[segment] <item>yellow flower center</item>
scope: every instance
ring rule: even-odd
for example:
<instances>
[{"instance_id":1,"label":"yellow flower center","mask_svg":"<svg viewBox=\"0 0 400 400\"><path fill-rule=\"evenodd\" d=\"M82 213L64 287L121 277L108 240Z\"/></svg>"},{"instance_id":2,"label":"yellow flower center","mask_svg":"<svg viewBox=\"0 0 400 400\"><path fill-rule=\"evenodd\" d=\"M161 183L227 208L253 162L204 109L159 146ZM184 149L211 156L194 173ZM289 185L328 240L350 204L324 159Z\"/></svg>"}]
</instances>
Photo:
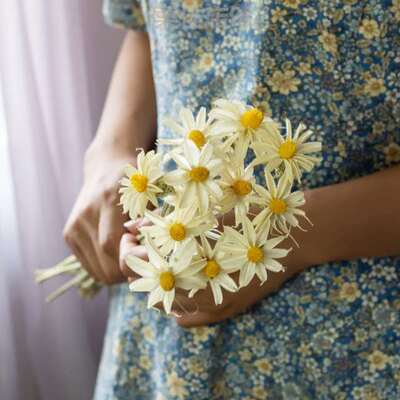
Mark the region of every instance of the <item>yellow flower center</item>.
<instances>
[{"instance_id":1,"label":"yellow flower center","mask_svg":"<svg viewBox=\"0 0 400 400\"><path fill-rule=\"evenodd\" d=\"M257 263L263 260L264 256L264 254L261 248L254 246L252 246L248 248L247 255L248 260L252 262Z\"/></svg>"},{"instance_id":2,"label":"yellow flower center","mask_svg":"<svg viewBox=\"0 0 400 400\"><path fill-rule=\"evenodd\" d=\"M175 285L175 280L174 276L171 272L167 271L166 272L162 272L160 275L159 280L161 288L165 291L169 291L173 289Z\"/></svg>"},{"instance_id":3,"label":"yellow flower center","mask_svg":"<svg viewBox=\"0 0 400 400\"><path fill-rule=\"evenodd\" d=\"M169 232L172 239L176 241L181 241L185 239L186 235L186 230L183 224L176 222L177 223L173 223L169 228Z\"/></svg>"},{"instance_id":4,"label":"yellow flower center","mask_svg":"<svg viewBox=\"0 0 400 400\"><path fill-rule=\"evenodd\" d=\"M211 279L215 278L219 273L221 268L220 267L218 263L214 260L208 260L206 265L203 270L207 277Z\"/></svg>"},{"instance_id":5,"label":"yellow flower center","mask_svg":"<svg viewBox=\"0 0 400 400\"><path fill-rule=\"evenodd\" d=\"M269 207L273 214L280 214L284 213L287 209L287 205L285 201L282 199L276 198L272 198L269 203Z\"/></svg>"},{"instance_id":6,"label":"yellow flower center","mask_svg":"<svg viewBox=\"0 0 400 400\"><path fill-rule=\"evenodd\" d=\"M295 155L296 151L296 145L293 141L289 140L286 141L280 145L279 150L279 154L280 158L285 159L290 159Z\"/></svg>"},{"instance_id":7,"label":"yellow flower center","mask_svg":"<svg viewBox=\"0 0 400 400\"><path fill-rule=\"evenodd\" d=\"M146 176L139 174L133 174L130 178L130 180L131 184L136 191L141 193L147 190L148 179Z\"/></svg>"},{"instance_id":8,"label":"yellow flower center","mask_svg":"<svg viewBox=\"0 0 400 400\"><path fill-rule=\"evenodd\" d=\"M251 192L252 190L252 185L250 182L243 180L236 180L231 187L233 187L232 188L236 195L241 196L245 196Z\"/></svg>"},{"instance_id":9,"label":"yellow flower center","mask_svg":"<svg viewBox=\"0 0 400 400\"><path fill-rule=\"evenodd\" d=\"M206 139L204 135L201 131L197 130L193 130L189 132L188 137L192 142L194 142L199 149L203 147L206 142Z\"/></svg>"},{"instance_id":10,"label":"yellow flower center","mask_svg":"<svg viewBox=\"0 0 400 400\"><path fill-rule=\"evenodd\" d=\"M198 182L202 182L208 179L209 175L209 171L207 168L199 166L200 167L193 167L189 173L189 178L193 181Z\"/></svg>"},{"instance_id":11,"label":"yellow flower center","mask_svg":"<svg viewBox=\"0 0 400 400\"><path fill-rule=\"evenodd\" d=\"M255 129L259 128L264 118L264 113L260 110L256 108L251 108L243 113L241 116L240 121L241 124L244 128L249 129L247 128Z\"/></svg>"}]
</instances>

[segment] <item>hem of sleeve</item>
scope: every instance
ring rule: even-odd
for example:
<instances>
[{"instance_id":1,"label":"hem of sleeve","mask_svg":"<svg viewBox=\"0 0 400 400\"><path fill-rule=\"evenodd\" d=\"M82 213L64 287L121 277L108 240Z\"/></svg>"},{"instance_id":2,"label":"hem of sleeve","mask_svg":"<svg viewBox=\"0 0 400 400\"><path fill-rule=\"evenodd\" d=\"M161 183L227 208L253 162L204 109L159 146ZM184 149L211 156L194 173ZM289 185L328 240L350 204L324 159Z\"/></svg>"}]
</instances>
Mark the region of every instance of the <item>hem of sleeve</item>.
<instances>
[{"instance_id":1,"label":"hem of sleeve","mask_svg":"<svg viewBox=\"0 0 400 400\"><path fill-rule=\"evenodd\" d=\"M119 4L114 1L116 0L105 0L103 6L103 15L105 23L113 27L123 29L139 31L143 32L147 32L147 29L145 21L139 5L134 7L132 2L131 7L127 7L126 4Z\"/></svg>"}]
</instances>

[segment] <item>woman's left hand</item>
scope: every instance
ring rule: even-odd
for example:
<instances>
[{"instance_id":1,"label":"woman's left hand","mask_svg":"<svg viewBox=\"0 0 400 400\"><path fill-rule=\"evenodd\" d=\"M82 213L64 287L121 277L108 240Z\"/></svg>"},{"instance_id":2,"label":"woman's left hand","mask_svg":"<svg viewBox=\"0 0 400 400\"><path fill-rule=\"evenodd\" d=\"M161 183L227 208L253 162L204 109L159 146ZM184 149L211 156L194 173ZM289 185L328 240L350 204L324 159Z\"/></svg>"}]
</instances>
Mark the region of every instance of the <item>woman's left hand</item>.
<instances>
[{"instance_id":1,"label":"woman's left hand","mask_svg":"<svg viewBox=\"0 0 400 400\"><path fill-rule=\"evenodd\" d=\"M176 319L177 324L183 327L191 327L205 325L222 321L236 316L244 312L250 307L254 305L266 297L279 290L284 283L298 273L303 269L293 264L293 256L291 255L281 260L286 269L284 272L268 272L268 280L261 285L259 280L256 276L248 286L242 288L237 292L233 293L223 290L224 301L221 305L216 306L209 286L204 290L198 291L192 299L187 298L187 294L177 296L176 305L182 304L187 311L182 313L182 306L180 314ZM238 282L238 273L231 276Z\"/></svg>"},{"instance_id":2,"label":"woman's left hand","mask_svg":"<svg viewBox=\"0 0 400 400\"><path fill-rule=\"evenodd\" d=\"M216 306L209 285L205 290L201 290L196 293L193 298L188 298L188 292L178 289L176 295L172 310L175 315L177 324L183 327L191 327L205 325L225 320L233 317L241 313L267 296L279 290L286 281L305 268L306 266L301 260L302 248L295 248L287 257L281 260L282 263L286 268L284 272L269 272L267 281L262 285L256 276L247 287L242 288L237 292L233 293L223 290L224 301L221 305ZM143 223L147 226L148 222L139 220L135 223L129 222L126 227L130 232L124 235L121 242L121 267L130 281L138 277L125 265L124 259L127 254L131 254L146 259L147 255L144 247L137 242L136 236L139 232L138 229ZM232 275L236 282L238 281L238 273ZM292 243L284 243L284 247L290 247ZM162 306L160 303L157 307L162 310Z\"/></svg>"}]
</instances>

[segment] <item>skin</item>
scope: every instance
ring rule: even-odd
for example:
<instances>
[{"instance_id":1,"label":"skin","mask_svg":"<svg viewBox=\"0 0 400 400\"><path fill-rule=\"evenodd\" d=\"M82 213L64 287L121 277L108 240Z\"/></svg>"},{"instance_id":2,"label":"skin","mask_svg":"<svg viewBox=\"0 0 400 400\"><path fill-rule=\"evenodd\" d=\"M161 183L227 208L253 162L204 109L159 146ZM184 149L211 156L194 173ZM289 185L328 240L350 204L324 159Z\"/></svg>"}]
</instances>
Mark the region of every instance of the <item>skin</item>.
<instances>
[{"instance_id":1,"label":"skin","mask_svg":"<svg viewBox=\"0 0 400 400\"><path fill-rule=\"evenodd\" d=\"M86 153L84 163L84 182L64 229L64 237L67 243L82 265L93 277L106 284L110 284L127 281L119 266L119 244L124 231L123 224L128 217L122 215L122 208L117 205L119 201L119 181L123 175L123 168L128 163L136 164L136 148L149 150L153 147L156 133L156 106L148 38L146 34L138 32L129 32L125 39L116 64L103 113L96 136Z\"/></svg>"},{"instance_id":2,"label":"skin","mask_svg":"<svg viewBox=\"0 0 400 400\"><path fill-rule=\"evenodd\" d=\"M122 174L122 167L128 162L135 162L135 149L141 147L148 151L154 144L156 128L156 109L148 39L146 33L128 32L116 66L98 133L85 158L85 182L65 228L65 238L73 251L87 270L98 279L109 284L137 278L124 262L124 257L129 253L147 260L146 251L135 238L140 226L149 222L138 220L127 224L123 233L121 210L117 205L118 181ZM301 247L291 252L286 259L281 260L286 269L284 273L270 273L268 281L261 287L256 279L247 287L234 294L224 292L224 303L217 307L213 305L210 290L199 291L193 299L187 299L184 293L178 293L177 300L188 312L176 318L178 324L183 327L191 327L221 321L239 314L249 307L280 288L284 282L311 266L336 261L378 256L394 256L400 254L400 165L368 176L335 185L323 187L305 192L306 200L305 209L314 226L306 232L296 231L292 232ZM181 306L175 305L175 313L182 314ZM286 243L289 248L293 243Z\"/></svg>"},{"instance_id":3,"label":"skin","mask_svg":"<svg viewBox=\"0 0 400 400\"><path fill-rule=\"evenodd\" d=\"M225 320L241 313L251 306L280 288L284 282L312 266L336 261L383 256L400 256L400 165L362 178L311 190L305 192L306 202L304 209L313 223L313 227L304 232L297 230L291 232L300 244L300 248L295 248L286 258L279 260L287 269L283 273L270 273L267 281L261 286L256 278L245 288L236 293L224 292L224 303L216 308L212 303L210 290L199 291L192 301L181 294L177 299L188 310L197 311L193 313L187 313L175 319L181 327L190 327L204 325ZM146 257L143 249L135 244L131 234L125 234L121 243L121 255L131 252L140 257ZM130 230L136 233L138 225L130 225ZM279 247L292 247L292 243L283 243ZM180 308L176 306L176 312L182 314Z\"/></svg>"}]
</instances>

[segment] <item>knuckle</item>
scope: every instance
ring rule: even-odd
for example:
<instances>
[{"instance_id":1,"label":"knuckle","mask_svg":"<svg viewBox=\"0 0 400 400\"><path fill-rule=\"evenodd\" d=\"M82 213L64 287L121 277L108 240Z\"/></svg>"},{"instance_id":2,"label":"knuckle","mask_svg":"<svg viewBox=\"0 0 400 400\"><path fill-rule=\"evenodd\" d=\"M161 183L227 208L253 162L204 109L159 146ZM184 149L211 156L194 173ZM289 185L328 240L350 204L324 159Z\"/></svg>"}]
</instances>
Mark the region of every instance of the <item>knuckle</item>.
<instances>
[{"instance_id":1,"label":"knuckle","mask_svg":"<svg viewBox=\"0 0 400 400\"><path fill-rule=\"evenodd\" d=\"M73 225L72 224L67 226L63 229L63 233L62 234L64 239L67 244L72 244L74 240L74 232Z\"/></svg>"},{"instance_id":2,"label":"knuckle","mask_svg":"<svg viewBox=\"0 0 400 400\"><path fill-rule=\"evenodd\" d=\"M119 246L119 242L118 238L116 234L110 232L100 237L99 242L99 244L102 250L106 253L115 253L116 250Z\"/></svg>"},{"instance_id":3,"label":"knuckle","mask_svg":"<svg viewBox=\"0 0 400 400\"><path fill-rule=\"evenodd\" d=\"M105 271L103 275L104 275L103 278L105 284L110 285L114 283L115 283L115 277L110 272L106 271Z\"/></svg>"},{"instance_id":4,"label":"knuckle","mask_svg":"<svg viewBox=\"0 0 400 400\"><path fill-rule=\"evenodd\" d=\"M183 317L179 317L181 318L176 318L176 321L179 327L180 326L182 328L189 329L194 327L195 325Z\"/></svg>"},{"instance_id":5,"label":"knuckle","mask_svg":"<svg viewBox=\"0 0 400 400\"><path fill-rule=\"evenodd\" d=\"M131 269L124 263L121 267L120 269L122 274L126 277L129 277L136 278L136 277Z\"/></svg>"},{"instance_id":6,"label":"knuckle","mask_svg":"<svg viewBox=\"0 0 400 400\"><path fill-rule=\"evenodd\" d=\"M72 237L70 232L69 229L64 229L62 234L63 236L64 241L68 243L72 243L71 242Z\"/></svg>"},{"instance_id":7,"label":"knuckle","mask_svg":"<svg viewBox=\"0 0 400 400\"><path fill-rule=\"evenodd\" d=\"M118 240L117 235L109 233L111 234L106 234L105 236L100 238L99 243L100 247L105 253L114 255L116 252L119 246L118 245Z\"/></svg>"},{"instance_id":8,"label":"knuckle","mask_svg":"<svg viewBox=\"0 0 400 400\"><path fill-rule=\"evenodd\" d=\"M86 205L88 206L84 206L80 211L79 215L79 219L86 219L90 218L93 214L93 207L90 205Z\"/></svg>"},{"instance_id":9,"label":"knuckle","mask_svg":"<svg viewBox=\"0 0 400 400\"><path fill-rule=\"evenodd\" d=\"M120 268L114 268L114 266L109 266L104 270L104 274L106 283L110 285L123 282L127 280L126 279L121 273L119 269Z\"/></svg>"},{"instance_id":10,"label":"knuckle","mask_svg":"<svg viewBox=\"0 0 400 400\"><path fill-rule=\"evenodd\" d=\"M112 187L108 188L105 188L102 193L102 197L106 202L110 203L114 203L118 196L117 197L117 192L116 188Z\"/></svg>"}]
</instances>

